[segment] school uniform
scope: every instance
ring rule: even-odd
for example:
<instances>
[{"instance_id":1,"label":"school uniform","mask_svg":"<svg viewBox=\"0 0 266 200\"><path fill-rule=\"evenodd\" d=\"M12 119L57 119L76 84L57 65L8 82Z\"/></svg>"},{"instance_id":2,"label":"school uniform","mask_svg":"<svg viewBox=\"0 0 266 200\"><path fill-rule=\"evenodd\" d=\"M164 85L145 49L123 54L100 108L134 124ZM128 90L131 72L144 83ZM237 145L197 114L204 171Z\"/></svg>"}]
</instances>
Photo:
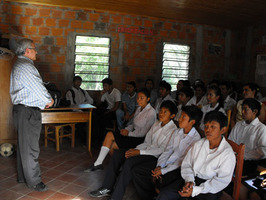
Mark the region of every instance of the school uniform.
<instances>
[{"instance_id":1,"label":"school uniform","mask_svg":"<svg viewBox=\"0 0 266 200\"><path fill-rule=\"evenodd\" d=\"M197 102L197 98L195 95L191 98L190 103L191 101L191 105L196 105L202 108L204 106L208 104L207 96L205 95L201 98L199 102Z\"/></svg>"},{"instance_id":2,"label":"school uniform","mask_svg":"<svg viewBox=\"0 0 266 200\"><path fill-rule=\"evenodd\" d=\"M90 96L87 91L83 90L82 92L81 88L78 89L72 86L71 90L74 92L74 98L73 100L73 96L71 91L68 91L66 94L66 100L69 100L71 103L71 105L88 104L93 104L93 100Z\"/></svg>"},{"instance_id":3,"label":"school uniform","mask_svg":"<svg viewBox=\"0 0 266 200\"><path fill-rule=\"evenodd\" d=\"M226 113L228 110L232 110L236 104L236 101L228 95L224 101L224 109Z\"/></svg>"},{"instance_id":4,"label":"school uniform","mask_svg":"<svg viewBox=\"0 0 266 200\"><path fill-rule=\"evenodd\" d=\"M181 167L181 174L182 178L183 178L183 183L188 182L194 182L192 193L191 197L196 197L200 199L218 199L221 195L223 190L231 181L235 166L236 158L232 149L230 145L224 137L223 137L218 147L214 149L209 149L209 142L206 137L202 139L195 143L193 147L190 148L183 161ZM182 199L178 193L178 190L184 186L180 183L182 180L178 180L161 191L157 199L161 200L165 199L172 200Z\"/></svg>"},{"instance_id":5,"label":"school uniform","mask_svg":"<svg viewBox=\"0 0 266 200\"><path fill-rule=\"evenodd\" d=\"M137 146L136 149L140 150L140 155L125 159L125 150L121 149L117 150L112 157L108 167L107 171L102 187L110 190L114 187L117 176L120 168L124 161L125 161L122 171L119 176L111 198L118 200L122 200L126 187L131 180L131 168L137 165L156 160L157 162L157 159L165 149L168 144L169 144L171 136L177 129L173 121L171 121L162 127L160 122L158 121L154 124L146 135L144 143Z\"/></svg>"},{"instance_id":6,"label":"school uniform","mask_svg":"<svg viewBox=\"0 0 266 200\"><path fill-rule=\"evenodd\" d=\"M161 104L165 101L168 100L173 101L171 102L175 103L175 100L172 98L170 94L167 95L167 96L163 98L161 97L156 100L155 107L154 107L157 114L159 113Z\"/></svg>"},{"instance_id":7,"label":"school uniform","mask_svg":"<svg viewBox=\"0 0 266 200\"><path fill-rule=\"evenodd\" d=\"M132 174L133 182L138 193L141 199L151 199L154 195L154 184L159 187L162 187L171 183L177 178L181 178L180 173L180 167L183 160L186 154L189 149L195 142L200 140L201 137L194 127L193 127L188 134L184 134L184 129L177 129L174 134L173 134L169 144L167 145L166 150L162 153L158 159L157 163L155 162L150 162L143 165L139 165L135 166L132 170ZM153 179L151 175L151 170L155 170L155 167L161 167L162 179L158 179L158 182L153 182Z\"/></svg>"},{"instance_id":8,"label":"school uniform","mask_svg":"<svg viewBox=\"0 0 266 200\"><path fill-rule=\"evenodd\" d=\"M178 111L174 119L175 119L177 122L180 117L182 113L182 109L183 105L181 104L180 103L177 107ZM185 106L189 106L193 104L192 103L191 98L186 104Z\"/></svg>"},{"instance_id":9,"label":"school uniform","mask_svg":"<svg viewBox=\"0 0 266 200\"><path fill-rule=\"evenodd\" d=\"M102 102L106 101L108 105L107 108L109 110L113 108L115 103L118 102L122 101L121 100L121 94L119 90L115 88L112 88L114 89L110 92L112 93L106 92L104 93L101 98L101 102Z\"/></svg>"}]
</instances>

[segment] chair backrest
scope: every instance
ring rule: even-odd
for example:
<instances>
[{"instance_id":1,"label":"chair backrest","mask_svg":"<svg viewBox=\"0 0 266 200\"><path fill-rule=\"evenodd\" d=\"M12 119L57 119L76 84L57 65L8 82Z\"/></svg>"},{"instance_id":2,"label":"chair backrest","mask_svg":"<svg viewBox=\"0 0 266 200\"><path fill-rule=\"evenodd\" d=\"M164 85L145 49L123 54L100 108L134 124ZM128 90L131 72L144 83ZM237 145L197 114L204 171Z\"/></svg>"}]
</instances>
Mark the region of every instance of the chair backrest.
<instances>
[{"instance_id":1,"label":"chair backrest","mask_svg":"<svg viewBox=\"0 0 266 200\"><path fill-rule=\"evenodd\" d=\"M232 110L228 109L230 110L227 110L227 114L228 122L226 129L226 133L225 131L224 136L227 140L230 126L231 114Z\"/></svg>"},{"instance_id":2,"label":"chair backrest","mask_svg":"<svg viewBox=\"0 0 266 200\"><path fill-rule=\"evenodd\" d=\"M235 153L236 157L236 161L235 174L232 180L234 184L233 193L232 197L233 197L234 200L238 200L239 199L241 183L242 173L243 169L244 155L245 145L241 143L240 145L239 145L234 142L230 140L227 140L229 144L230 144L232 148Z\"/></svg>"}]
</instances>

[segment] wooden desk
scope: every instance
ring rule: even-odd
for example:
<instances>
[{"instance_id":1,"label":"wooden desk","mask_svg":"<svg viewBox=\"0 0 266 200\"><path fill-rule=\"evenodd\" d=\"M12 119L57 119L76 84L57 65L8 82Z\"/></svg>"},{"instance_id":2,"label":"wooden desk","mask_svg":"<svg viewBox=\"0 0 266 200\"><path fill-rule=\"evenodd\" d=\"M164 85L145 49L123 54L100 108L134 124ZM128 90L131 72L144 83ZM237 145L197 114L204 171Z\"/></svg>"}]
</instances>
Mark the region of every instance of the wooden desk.
<instances>
[{"instance_id":1,"label":"wooden desk","mask_svg":"<svg viewBox=\"0 0 266 200\"><path fill-rule=\"evenodd\" d=\"M41 111L42 117L42 124L66 123L73 123L86 122L87 124L87 144L88 150L91 156L92 156L91 151L91 126L92 112L96 107L93 106L89 104L80 104L80 105L58 108L51 108L45 109Z\"/></svg>"}]
</instances>

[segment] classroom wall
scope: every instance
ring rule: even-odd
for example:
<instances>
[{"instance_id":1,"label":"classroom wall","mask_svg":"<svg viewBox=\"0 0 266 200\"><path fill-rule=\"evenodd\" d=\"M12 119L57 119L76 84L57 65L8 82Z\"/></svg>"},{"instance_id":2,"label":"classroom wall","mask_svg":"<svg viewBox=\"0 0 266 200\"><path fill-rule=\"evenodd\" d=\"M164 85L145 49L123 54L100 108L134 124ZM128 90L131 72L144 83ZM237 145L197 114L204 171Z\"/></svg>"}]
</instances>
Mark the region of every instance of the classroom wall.
<instances>
[{"instance_id":1,"label":"classroom wall","mask_svg":"<svg viewBox=\"0 0 266 200\"><path fill-rule=\"evenodd\" d=\"M245 43L248 35L244 32L214 27L162 19L110 12L103 12L92 10L84 10L68 8L44 6L21 3L7 2L0 0L0 8L1 12L0 23L0 32L3 34L15 34L30 38L34 40L39 50L37 58L36 65L42 76L45 81L55 82L58 88L64 91L71 86L71 80L73 76L73 66L68 65L70 57L67 53L72 44L70 38L77 33L90 35L111 36L111 57L110 76L114 82L114 86L121 90L125 90L125 82L131 80L136 80L138 88L143 87L146 78L152 78L157 85L160 80L161 76L162 54L163 42L172 42L189 45L191 46L190 81L200 78L206 82L215 79L225 79L241 81L242 77L239 73L240 66L244 63L239 47ZM118 32L121 27L133 29L142 29L152 31L152 34L127 33Z\"/></svg>"}]
</instances>

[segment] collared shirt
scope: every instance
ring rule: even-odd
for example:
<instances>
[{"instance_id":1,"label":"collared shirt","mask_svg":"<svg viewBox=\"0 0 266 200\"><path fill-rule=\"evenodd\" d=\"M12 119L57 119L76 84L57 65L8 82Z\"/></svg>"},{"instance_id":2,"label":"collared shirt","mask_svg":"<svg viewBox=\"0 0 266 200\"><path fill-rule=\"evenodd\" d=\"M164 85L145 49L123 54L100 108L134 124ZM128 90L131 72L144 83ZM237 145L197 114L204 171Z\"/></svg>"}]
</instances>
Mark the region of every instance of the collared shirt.
<instances>
[{"instance_id":1,"label":"collared shirt","mask_svg":"<svg viewBox=\"0 0 266 200\"><path fill-rule=\"evenodd\" d=\"M153 124L155 123L156 119L156 113L153 107L149 104L147 104L145 108L142 110L141 111L141 107L138 107L134 115L133 123L126 127L125 129L129 131L128 136L137 137L144 137L150 129Z\"/></svg>"},{"instance_id":2,"label":"collared shirt","mask_svg":"<svg viewBox=\"0 0 266 200\"><path fill-rule=\"evenodd\" d=\"M158 158L163 152L168 144L169 144L171 136L177 129L177 128L173 121L172 120L170 121L162 127L160 121L155 122L155 124L154 124L146 135L144 142L136 147L136 149L140 150L140 155L151 155Z\"/></svg>"},{"instance_id":3,"label":"collared shirt","mask_svg":"<svg viewBox=\"0 0 266 200\"><path fill-rule=\"evenodd\" d=\"M236 124L231 131L229 137L229 139L233 141L238 144L242 144L241 143L245 144L245 150L244 159L247 160L258 160L266 158L266 126L262 123L261 123L257 117L249 124L248 124L243 120L239 122L236 123Z\"/></svg>"},{"instance_id":4,"label":"collared shirt","mask_svg":"<svg viewBox=\"0 0 266 200\"><path fill-rule=\"evenodd\" d=\"M208 104L207 96L205 95L201 98L199 102L197 102L197 97L194 95L191 99L190 101L191 105L196 105L200 107L201 108L204 106Z\"/></svg>"},{"instance_id":5,"label":"collared shirt","mask_svg":"<svg viewBox=\"0 0 266 200\"><path fill-rule=\"evenodd\" d=\"M200 194L213 193L213 194L219 192L225 188L231 181L235 166L236 158L232 149L229 143L223 137L217 149L209 149L209 142L207 138L203 138L196 143L190 149L186 155L181 165L181 175L185 182L194 182L196 176L207 181L202 183L198 186L193 185L192 197L196 196Z\"/></svg>"},{"instance_id":6,"label":"collared shirt","mask_svg":"<svg viewBox=\"0 0 266 200\"><path fill-rule=\"evenodd\" d=\"M12 69L10 81L10 92L11 100L14 105L21 104L32 107L38 107L43 110L47 104L51 102L52 98L48 92L44 85L41 77L37 69L36 69L32 60L24 56L19 56L15 63Z\"/></svg>"},{"instance_id":7,"label":"collared shirt","mask_svg":"<svg viewBox=\"0 0 266 200\"><path fill-rule=\"evenodd\" d=\"M175 102L175 101L171 96L169 93L167 96L163 98L161 97L156 100L155 107L154 106L156 113L159 113L160 109L160 107L162 103L163 102L167 100L169 100L173 102L174 104Z\"/></svg>"},{"instance_id":8,"label":"collared shirt","mask_svg":"<svg viewBox=\"0 0 266 200\"><path fill-rule=\"evenodd\" d=\"M114 106L116 102L120 102L121 100L121 94L119 90L115 88L114 87L110 94L107 92L104 93L101 98L101 102L107 101L108 106L107 109L112 109Z\"/></svg>"},{"instance_id":9,"label":"collared shirt","mask_svg":"<svg viewBox=\"0 0 266 200\"><path fill-rule=\"evenodd\" d=\"M224 109L227 113L228 110L232 110L235 105L236 105L236 101L228 95L224 101Z\"/></svg>"},{"instance_id":10,"label":"collared shirt","mask_svg":"<svg viewBox=\"0 0 266 200\"><path fill-rule=\"evenodd\" d=\"M72 86L72 88L71 88L73 91L75 95L75 100L76 104L74 103L71 91L68 91L66 94L66 99L71 101L71 105L88 104L93 104L93 100L89 95L87 91L83 90L84 92L84 93L80 90L82 89L78 89Z\"/></svg>"},{"instance_id":11,"label":"collared shirt","mask_svg":"<svg viewBox=\"0 0 266 200\"><path fill-rule=\"evenodd\" d=\"M122 96L122 103L125 103L126 105L127 110L130 115L134 112L137 106L137 99L136 101L137 96L136 92L131 96L126 92L124 92Z\"/></svg>"},{"instance_id":12,"label":"collared shirt","mask_svg":"<svg viewBox=\"0 0 266 200\"><path fill-rule=\"evenodd\" d=\"M157 165L161 167L161 171L163 175L180 167L183 160L186 154L190 148L193 144L201 139L201 137L194 127L193 127L188 134L184 134L184 129L179 128L172 136L172 137L169 144L166 148L166 149L161 155L158 160Z\"/></svg>"},{"instance_id":13,"label":"collared shirt","mask_svg":"<svg viewBox=\"0 0 266 200\"><path fill-rule=\"evenodd\" d=\"M183 105L181 104L180 103L177 107L178 110L176 115L174 119L175 119L177 122L182 113L182 109ZM186 104L185 106L189 106L193 104L191 104L191 98Z\"/></svg>"}]
</instances>

